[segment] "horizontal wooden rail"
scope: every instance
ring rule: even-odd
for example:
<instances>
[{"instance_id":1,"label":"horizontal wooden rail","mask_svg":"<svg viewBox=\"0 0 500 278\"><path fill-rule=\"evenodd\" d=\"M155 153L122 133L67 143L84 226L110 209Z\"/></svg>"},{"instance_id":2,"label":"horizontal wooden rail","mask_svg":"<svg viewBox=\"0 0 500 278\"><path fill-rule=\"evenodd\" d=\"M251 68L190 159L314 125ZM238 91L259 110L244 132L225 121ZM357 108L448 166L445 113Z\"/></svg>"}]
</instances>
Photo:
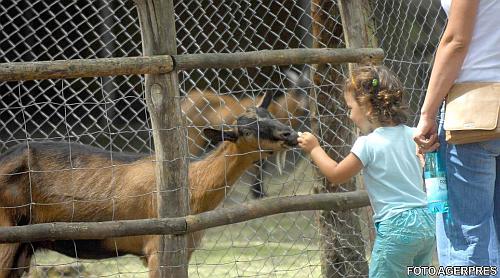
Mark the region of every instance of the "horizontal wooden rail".
<instances>
[{"instance_id":1,"label":"horizontal wooden rail","mask_svg":"<svg viewBox=\"0 0 500 278\"><path fill-rule=\"evenodd\" d=\"M158 55L160 56L144 57L104 58L94 59L86 59L64 60L36 62L26 62L4 63L0 64L0 81L28 80L70 78L108 76L142 74L159 74L169 72L173 70L173 62L171 56L165 55Z\"/></svg>"},{"instance_id":2,"label":"horizontal wooden rail","mask_svg":"<svg viewBox=\"0 0 500 278\"><path fill-rule=\"evenodd\" d=\"M46 79L73 78L141 74L157 74L166 73L176 70L185 70L201 68L235 68L280 65L301 64L315 64L330 63L334 64L345 63L379 63L384 57L383 49L376 48L353 48L351 49L298 49L276 50L267 50L248 52L226 53L187 54L170 56L164 55L145 57L134 57L87 59L34 62L24 62L4 63L0 64L0 81L33 80Z\"/></svg>"},{"instance_id":3,"label":"horizontal wooden rail","mask_svg":"<svg viewBox=\"0 0 500 278\"><path fill-rule=\"evenodd\" d=\"M359 208L369 205L369 200L366 191L355 191L343 193L330 193L270 198L206 212L195 215L191 215L184 217L160 219L152 219L130 220L98 222L52 223L37 224L12 227L0 227L0 243L27 242L47 240L66 240L101 239L113 237L133 236L151 234L181 234L193 232L213 227L231 224L280 213L311 210L331 210L335 211Z\"/></svg>"},{"instance_id":4,"label":"horizontal wooden rail","mask_svg":"<svg viewBox=\"0 0 500 278\"><path fill-rule=\"evenodd\" d=\"M350 49L346 48L332 49L297 49L275 50L266 50L249 52L229 53L190 54L173 56L176 70L187 70L199 68L238 68L262 66L302 64L321 64L330 63L334 64L347 63L380 63L384 56L383 49L377 48L364 48Z\"/></svg>"}]
</instances>

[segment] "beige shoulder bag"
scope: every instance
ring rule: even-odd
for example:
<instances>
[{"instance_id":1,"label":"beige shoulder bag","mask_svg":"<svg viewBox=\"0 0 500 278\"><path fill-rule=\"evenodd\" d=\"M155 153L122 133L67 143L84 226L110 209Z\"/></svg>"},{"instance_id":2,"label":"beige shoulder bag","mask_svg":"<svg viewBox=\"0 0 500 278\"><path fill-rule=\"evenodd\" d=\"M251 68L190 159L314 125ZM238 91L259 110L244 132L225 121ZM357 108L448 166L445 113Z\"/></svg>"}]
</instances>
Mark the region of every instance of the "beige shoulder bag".
<instances>
[{"instance_id":1,"label":"beige shoulder bag","mask_svg":"<svg viewBox=\"0 0 500 278\"><path fill-rule=\"evenodd\" d=\"M446 132L446 142L453 144L463 144L490 140L500 138L500 127L499 123L500 111L500 83L460 83L454 85L447 96L446 102L444 128Z\"/></svg>"}]
</instances>

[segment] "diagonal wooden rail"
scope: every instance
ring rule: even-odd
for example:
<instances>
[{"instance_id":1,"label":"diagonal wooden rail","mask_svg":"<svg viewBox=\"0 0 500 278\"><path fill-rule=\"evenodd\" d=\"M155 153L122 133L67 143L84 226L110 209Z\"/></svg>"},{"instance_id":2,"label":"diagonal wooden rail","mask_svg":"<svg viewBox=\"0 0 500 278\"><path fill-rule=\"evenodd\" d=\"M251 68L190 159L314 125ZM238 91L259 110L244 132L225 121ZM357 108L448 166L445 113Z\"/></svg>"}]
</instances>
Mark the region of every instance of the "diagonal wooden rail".
<instances>
[{"instance_id":1,"label":"diagonal wooden rail","mask_svg":"<svg viewBox=\"0 0 500 278\"><path fill-rule=\"evenodd\" d=\"M209 228L241 222L275 214L298 211L315 210L338 211L369 206L369 200L365 190L342 193L330 193L270 198L206 212L184 217L157 219L125 220L117 221L95 222L55 223L34 224L25 226L7 227L0 227L0 243L27 242L51 240L70 240L101 239L113 237L133 236L149 234L184 234Z\"/></svg>"},{"instance_id":2,"label":"diagonal wooden rail","mask_svg":"<svg viewBox=\"0 0 500 278\"><path fill-rule=\"evenodd\" d=\"M4 63L0 64L0 81L34 80L43 79L74 78L139 74L163 74L178 70L187 70L201 68L234 68L298 64L321 64L330 63L334 64L349 63L378 63L384 58L384 51L379 48L349 48L341 49L325 48L323 49L297 49L275 50L265 50L248 52L228 53L187 54L179 55L160 55L145 57L133 57L111 58L64 60L35 62L24 62Z\"/></svg>"}]
</instances>

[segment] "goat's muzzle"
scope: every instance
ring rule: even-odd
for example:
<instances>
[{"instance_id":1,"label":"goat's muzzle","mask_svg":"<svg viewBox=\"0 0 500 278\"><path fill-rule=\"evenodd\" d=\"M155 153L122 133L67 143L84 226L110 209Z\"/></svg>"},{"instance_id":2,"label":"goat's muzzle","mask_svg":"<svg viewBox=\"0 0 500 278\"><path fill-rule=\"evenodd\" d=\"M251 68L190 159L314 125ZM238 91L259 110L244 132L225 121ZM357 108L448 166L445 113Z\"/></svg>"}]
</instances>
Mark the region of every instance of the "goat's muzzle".
<instances>
[{"instance_id":1,"label":"goat's muzzle","mask_svg":"<svg viewBox=\"0 0 500 278\"><path fill-rule=\"evenodd\" d=\"M298 140L297 142L298 136L297 132L296 132L292 130L286 130L288 131L283 131L278 134L278 138L281 140L283 140L286 145L292 147L294 147L298 145Z\"/></svg>"}]
</instances>

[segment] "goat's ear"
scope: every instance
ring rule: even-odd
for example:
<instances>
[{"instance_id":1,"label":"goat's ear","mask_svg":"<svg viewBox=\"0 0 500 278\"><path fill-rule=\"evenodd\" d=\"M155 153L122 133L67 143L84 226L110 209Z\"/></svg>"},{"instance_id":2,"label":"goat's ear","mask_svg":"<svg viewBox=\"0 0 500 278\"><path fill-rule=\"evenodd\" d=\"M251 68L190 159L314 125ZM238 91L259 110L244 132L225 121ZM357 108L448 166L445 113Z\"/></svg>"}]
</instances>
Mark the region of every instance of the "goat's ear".
<instances>
[{"instance_id":1,"label":"goat's ear","mask_svg":"<svg viewBox=\"0 0 500 278\"><path fill-rule=\"evenodd\" d=\"M261 103L257 106L263 108L267 110L272 100L274 95L274 91L272 90L268 90L263 97Z\"/></svg>"},{"instance_id":2,"label":"goat's ear","mask_svg":"<svg viewBox=\"0 0 500 278\"><path fill-rule=\"evenodd\" d=\"M216 129L208 128L204 128L203 131L204 135L209 139L212 144L215 144L222 141L230 141L234 142L237 140L238 136L236 132L232 130L224 130L224 131Z\"/></svg>"}]
</instances>

